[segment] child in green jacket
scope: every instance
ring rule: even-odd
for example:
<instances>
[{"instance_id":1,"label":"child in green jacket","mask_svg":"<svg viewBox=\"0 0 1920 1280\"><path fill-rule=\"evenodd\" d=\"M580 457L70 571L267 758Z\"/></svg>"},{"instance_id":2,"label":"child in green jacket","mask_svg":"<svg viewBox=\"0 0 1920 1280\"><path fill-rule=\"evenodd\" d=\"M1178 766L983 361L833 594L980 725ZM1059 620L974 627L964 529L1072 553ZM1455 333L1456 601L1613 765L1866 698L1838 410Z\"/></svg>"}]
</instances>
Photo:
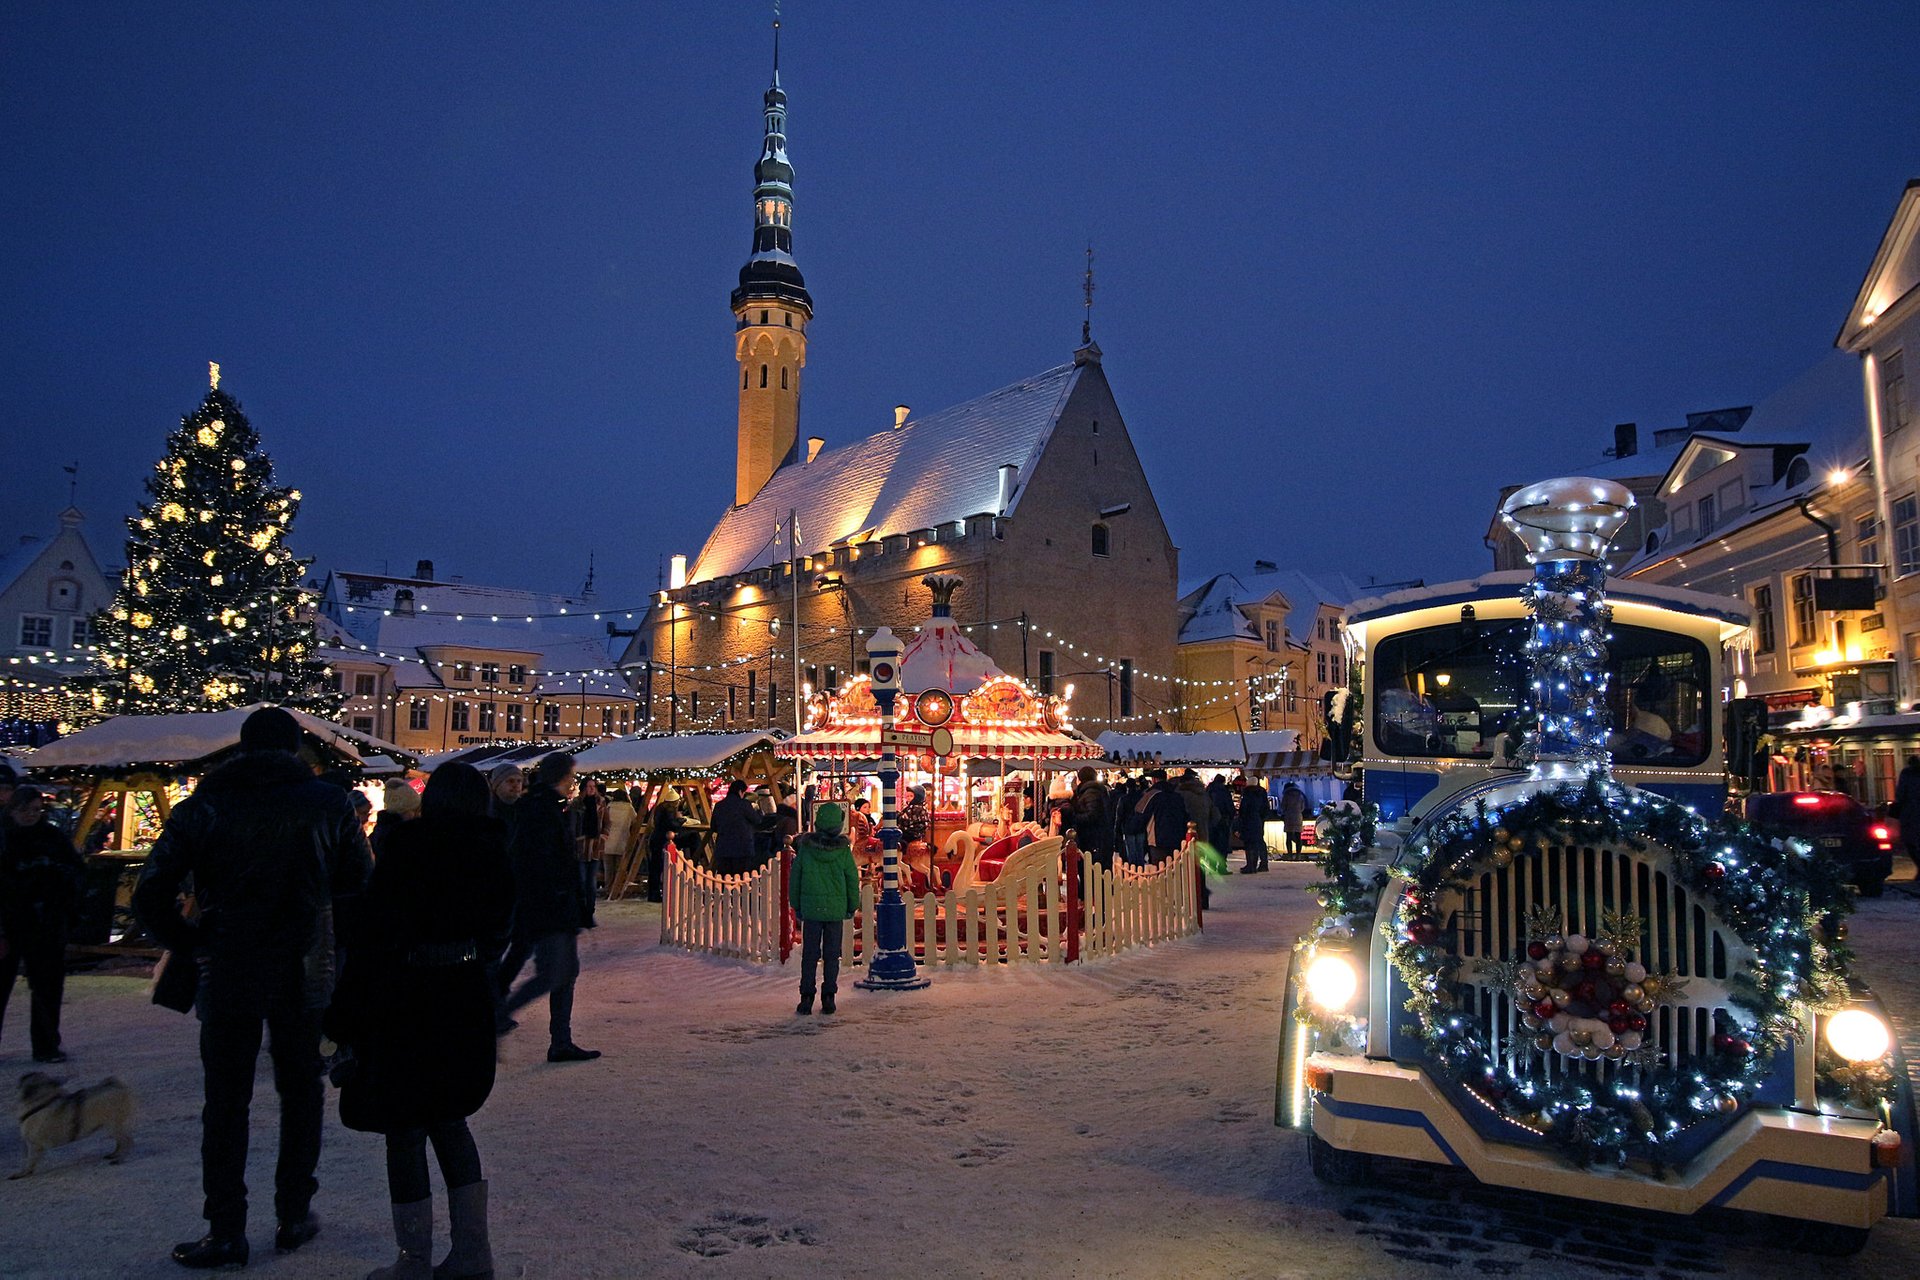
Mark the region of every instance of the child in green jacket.
<instances>
[{"instance_id":1,"label":"child in green jacket","mask_svg":"<svg viewBox=\"0 0 1920 1280\"><path fill-rule=\"evenodd\" d=\"M824 962L824 980L819 987L822 1014L834 1014L837 977L842 949L844 923L854 915L860 904L858 872L844 831L845 811L839 804L825 803L815 809L815 829L797 839L789 886L790 902L802 924L802 952L798 1016L812 1014L817 966Z\"/></svg>"}]
</instances>

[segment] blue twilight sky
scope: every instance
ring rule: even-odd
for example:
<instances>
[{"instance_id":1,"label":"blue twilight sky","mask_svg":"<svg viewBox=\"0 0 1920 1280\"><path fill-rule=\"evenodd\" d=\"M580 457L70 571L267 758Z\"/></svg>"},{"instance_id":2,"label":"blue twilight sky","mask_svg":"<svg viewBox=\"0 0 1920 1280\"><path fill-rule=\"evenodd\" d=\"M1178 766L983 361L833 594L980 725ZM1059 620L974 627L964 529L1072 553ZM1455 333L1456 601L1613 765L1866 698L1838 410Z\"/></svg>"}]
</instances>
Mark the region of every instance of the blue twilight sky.
<instances>
[{"instance_id":1,"label":"blue twilight sky","mask_svg":"<svg viewBox=\"0 0 1920 1280\"><path fill-rule=\"evenodd\" d=\"M910 4L788 0L782 52L796 180L795 249L817 304L801 429L837 444L885 426L896 401L932 411L1065 361L1079 339L1082 245L1097 251L1095 337L1190 577L1263 558L1384 578L1477 571L1496 485L1576 469L1610 442L1614 421L1676 426L1685 411L1755 402L1820 358L1830 345L1905 181L1920 174L1920 4ZM50 528L74 457L96 542L109 557L167 430L199 401L212 357L305 504L294 545L327 566L401 569L427 556L445 573L524 586L576 587L593 551L608 606L642 597L664 553L694 552L732 494L735 397L728 293L750 246L752 176L770 46L767 4L16 3L0 10L0 324L0 540Z\"/></svg>"}]
</instances>

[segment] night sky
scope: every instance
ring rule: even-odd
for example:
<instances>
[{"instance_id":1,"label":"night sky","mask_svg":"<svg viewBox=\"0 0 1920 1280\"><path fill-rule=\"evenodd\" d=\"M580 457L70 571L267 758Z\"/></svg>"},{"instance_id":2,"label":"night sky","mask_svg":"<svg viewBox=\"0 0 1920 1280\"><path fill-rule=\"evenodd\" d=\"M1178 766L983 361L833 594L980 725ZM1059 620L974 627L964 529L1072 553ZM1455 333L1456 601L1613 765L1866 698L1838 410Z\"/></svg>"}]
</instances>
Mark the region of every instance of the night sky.
<instances>
[{"instance_id":1,"label":"night sky","mask_svg":"<svg viewBox=\"0 0 1920 1280\"><path fill-rule=\"evenodd\" d=\"M888 425L896 401L930 412L1065 361L1079 341L1084 243L1097 252L1094 337L1181 554L1183 579L1266 559L1387 579L1477 572L1497 485L1577 470L1609 443L1614 421L1678 426L1685 411L1756 402L1827 353L1906 179L1920 174L1920 5L1497 5L833 4L788 0L782 62L796 175L795 250L816 302L801 431L838 444ZM51 529L75 457L96 550L117 564L123 516L216 358L287 481L307 494L293 545L324 567L407 570L421 556L474 581L575 589L595 552L605 607L641 599L665 554L695 551L733 492L735 385L728 293L750 248L752 177L771 51L767 4L16 4L0 11L0 226L4 226L0 539Z\"/></svg>"}]
</instances>

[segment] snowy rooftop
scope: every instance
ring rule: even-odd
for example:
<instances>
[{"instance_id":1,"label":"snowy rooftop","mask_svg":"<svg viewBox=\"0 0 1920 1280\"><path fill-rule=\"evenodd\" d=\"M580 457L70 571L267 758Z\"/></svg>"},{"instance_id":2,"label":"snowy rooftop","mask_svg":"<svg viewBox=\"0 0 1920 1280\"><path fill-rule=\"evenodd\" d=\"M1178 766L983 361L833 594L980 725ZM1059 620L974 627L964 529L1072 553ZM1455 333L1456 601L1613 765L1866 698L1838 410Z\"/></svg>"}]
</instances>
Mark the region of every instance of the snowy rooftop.
<instances>
[{"instance_id":1,"label":"snowy rooftop","mask_svg":"<svg viewBox=\"0 0 1920 1280\"><path fill-rule=\"evenodd\" d=\"M593 602L557 593L485 585L334 570L327 574L321 588L321 610L362 642L372 643L382 618L393 609L398 590L412 591L416 613L436 618L481 620L497 628L534 626L548 630L599 629L591 617Z\"/></svg>"},{"instance_id":2,"label":"snowy rooftop","mask_svg":"<svg viewBox=\"0 0 1920 1280\"><path fill-rule=\"evenodd\" d=\"M1183 604L1192 601L1195 610L1182 627L1178 639L1182 644L1230 638L1262 639L1242 609L1259 603L1278 593L1290 606L1286 621L1288 637L1303 642L1314 628L1318 609L1323 603L1341 607L1369 590L1344 574L1275 569L1251 573L1222 573L1183 590Z\"/></svg>"},{"instance_id":3,"label":"snowy rooftop","mask_svg":"<svg viewBox=\"0 0 1920 1280\"><path fill-rule=\"evenodd\" d=\"M1297 746L1297 733L1292 730L1263 730L1247 732L1207 731L1184 733L1128 733L1108 730L1095 740L1110 760L1125 761L1152 759L1164 764L1221 765L1243 766L1252 755L1292 752Z\"/></svg>"},{"instance_id":4,"label":"snowy rooftop","mask_svg":"<svg viewBox=\"0 0 1920 1280\"><path fill-rule=\"evenodd\" d=\"M321 658L343 657L386 662L393 666L397 688L440 687L447 683L426 652L442 646L489 651L509 662L519 655L541 678L528 692L547 696L585 691L591 694L626 695L631 688L618 671L617 653L625 642L602 635L559 632L544 627L455 621L450 618L393 616L376 618L377 625L363 629L369 638L363 641L351 634L322 650Z\"/></svg>"},{"instance_id":5,"label":"snowy rooftop","mask_svg":"<svg viewBox=\"0 0 1920 1280\"><path fill-rule=\"evenodd\" d=\"M609 772L668 772L678 769L693 771L712 769L736 755L763 745L771 749L783 735L765 730L729 733L634 736L603 742L577 755L576 768L582 773Z\"/></svg>"},{"instance_id":6,"label":"snowy rooftop","mask_svg":"<svg viewBox=\"0 0 1920 1280\"><path fill-rule=\"evenodd\" d=\"M778 470L750 501L724 514L688 574L689 583L727 577L786 558L789 549L773 543L773 534L790 509L801 513L801 551L816 551L857 538L915 532L976 515L999 512L999 467L1010 462L1019 468L1014 506L1059 414L1075 384L1079 368L1069 363L965 403L823 452L810 463L792 462Z\"/></svg>"}]
</instances>

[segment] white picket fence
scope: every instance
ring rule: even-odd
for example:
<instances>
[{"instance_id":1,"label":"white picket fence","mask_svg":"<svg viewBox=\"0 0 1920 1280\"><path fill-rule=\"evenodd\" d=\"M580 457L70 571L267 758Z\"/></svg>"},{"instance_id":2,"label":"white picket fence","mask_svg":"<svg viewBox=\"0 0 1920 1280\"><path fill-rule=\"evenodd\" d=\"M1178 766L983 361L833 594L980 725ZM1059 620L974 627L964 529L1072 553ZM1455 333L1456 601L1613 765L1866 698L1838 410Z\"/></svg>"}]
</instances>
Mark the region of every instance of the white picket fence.
<instances>
[{"instance_id":1,"label":"white picket fence","mask_svg":"<svg viewBox=\"0 0 1920 1280\"><path fill-rule=\"evenodd\" d=\"M907 892L908 947L922 964L941 965L1054 961L1063 964L1067 958L1066 904L1061 865L1061 841L1058 837L1033 843L1010 856L996 880L961 891L917 896ZM854 962L860 963L877 948L876 890L869 884L863 886L859 926L854 939Z\"/></svg>"},{"instance_id":2,"label":"white picket fence","mask_svg":"<svg viewBox=\"0 0 1920 1280\"><path fill-rule=\"evenodd\" d=\"M1156 866L1142 869L1117 861L1109 873L1082 856L1083 935L1079 954L1084 960L1109 956L1127 949L1189 935L1200 930L1199 895L1193 850L1189 844L1172 858Z\"/></svg>"},{"instance_id":3,"label":"white picket fence","mask_svg":"<svg viewBox=\"0 0 1920 1280\"><path fill-rule=\"evenodd\" d=\"M1198 932L1200 919L1194 856L1188 848L1156 867L1141 870L1119 862L1108 872L1080 854L1080 937L1070 937L1071 912L1062 865L1061 842L1056 838L1030 845L1009 858L997 880L957 892L907 895L908 946L920 963L931 965L1049 962L1102 958ZM664 882L661 939L663 944L766 963L784 962L783 942L788 924L778 859L744 875L719 875L670 852ZM850 938L849 964L863 963L877 948L876 889L868 883L862 887L860 914Z\"/></svg>"},{"instance_id":4,"label":"white picket fence","mask_svg":"<svg viewBox=\"0 0 1920 1280\"><path fill-rule=\"evenodd\" d=\"M661 943L749 960L773 963L782 961L781 942L787 914L781 891L780 861L776 859L751 872L726 876L696 865L670 848L664 877L661 934Z\"/></svg>"}]
</instances>

